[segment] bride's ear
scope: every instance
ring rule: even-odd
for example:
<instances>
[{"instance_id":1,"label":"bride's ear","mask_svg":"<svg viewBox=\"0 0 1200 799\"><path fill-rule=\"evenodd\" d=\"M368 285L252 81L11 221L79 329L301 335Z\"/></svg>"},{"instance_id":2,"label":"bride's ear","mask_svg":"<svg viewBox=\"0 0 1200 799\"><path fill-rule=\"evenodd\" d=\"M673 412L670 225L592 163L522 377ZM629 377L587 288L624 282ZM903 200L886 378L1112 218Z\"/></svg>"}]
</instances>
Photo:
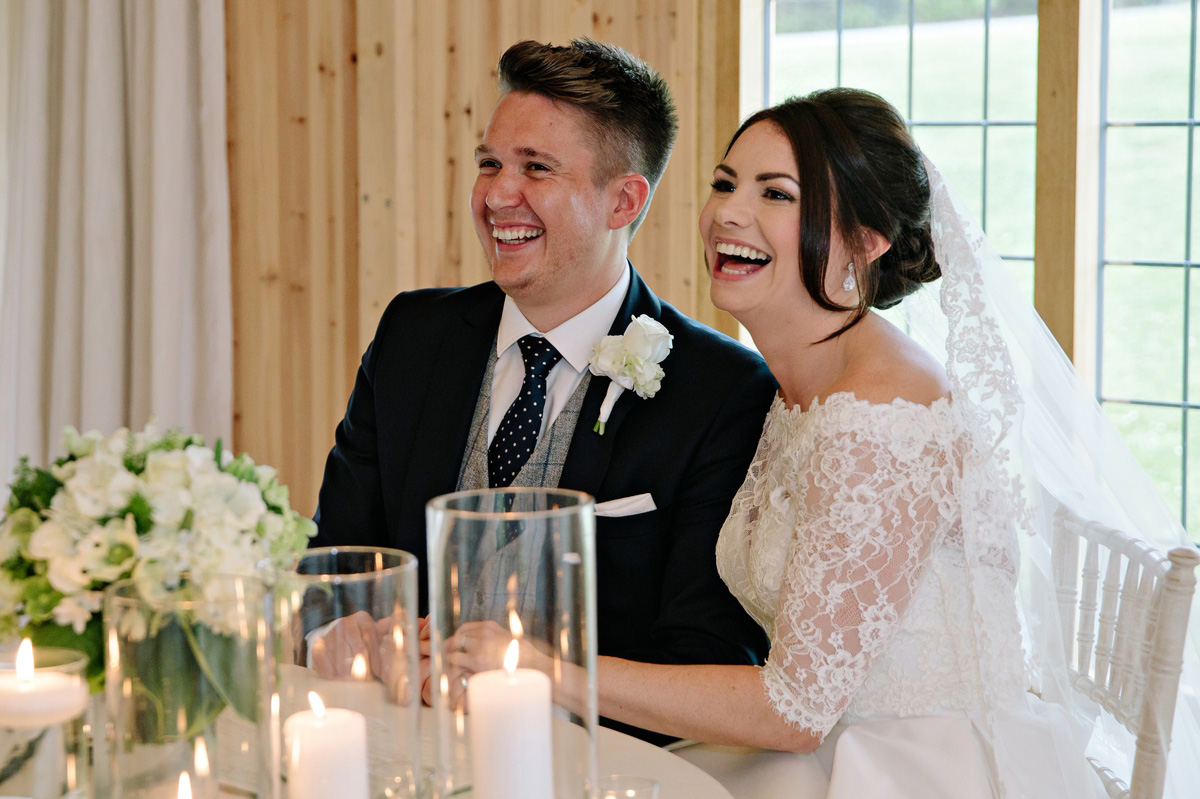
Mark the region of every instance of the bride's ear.
<instances>
[{"instance_id":1,"label":"bride's ear","mask_svg":"<svg viewBox=\"0 0 1200 799\"><path fill-rule=\"evenodd\" d=\"M872 229L867 228L864 232L862 241L862 245L867 258L867 263L873 263L890 249L891 243L880 233Z\"/></svg>"}]
</instances>

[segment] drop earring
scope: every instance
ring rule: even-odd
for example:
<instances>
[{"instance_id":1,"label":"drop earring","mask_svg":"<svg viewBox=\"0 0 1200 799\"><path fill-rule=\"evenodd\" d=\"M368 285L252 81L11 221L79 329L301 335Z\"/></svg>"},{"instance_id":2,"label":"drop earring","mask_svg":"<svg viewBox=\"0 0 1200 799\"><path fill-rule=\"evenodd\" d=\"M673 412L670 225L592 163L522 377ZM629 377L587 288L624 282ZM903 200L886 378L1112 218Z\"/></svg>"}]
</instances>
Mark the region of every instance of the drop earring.
<instances>
[{"instance_id":1,"label":"drop earring","mask_svg":"<svg viewBox=\"0 0 1200 799\"><path fill-rule=\"evenodd\" d=\"M843 289L847 292L852 292L856 289L857 285L854 273L855 269L854 265L851 261L847 266L848 273L842 284Z\"/></svg>"}]
</instances>

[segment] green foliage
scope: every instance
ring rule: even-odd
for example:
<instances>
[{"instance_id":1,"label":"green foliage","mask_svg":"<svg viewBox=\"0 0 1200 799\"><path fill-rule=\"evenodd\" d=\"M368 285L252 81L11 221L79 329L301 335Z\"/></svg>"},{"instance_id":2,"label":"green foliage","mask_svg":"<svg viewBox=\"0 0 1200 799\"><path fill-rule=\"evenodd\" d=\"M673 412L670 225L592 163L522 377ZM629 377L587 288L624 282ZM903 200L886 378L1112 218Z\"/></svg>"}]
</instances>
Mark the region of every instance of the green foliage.
<instances>
[{"instance_id":1,"label":"green foliage","mask_svg":"<svg viewBox=\"0 0 1200 799\"><path fill-rule=\"evenodd\" d=\"M125 518L132 515L137 535L142 536L150 532L153 527L152 510L150 502L140 493L133 493L130 497L127 505L116 514L115 518Z\"/></svg>"},{"instance_id":2,"label":"green foliage","mask_svg":"<svg viewBox=\"0 0 1200 799\"><path fill-rule=\"evenodd\" d=\"M215 632L181 614L172 613L155 619L149 635L140 641L126 640L122 653L123 663L132 680L135 709L140 739L157 742L193 737L212 724L226 706L232 706L242 717L252 721L257 719L258 678L255 643Z\"/></svg>"},{"instance_id":3,"label":"green foliage","mask_svg":"<svg viewBox=\"0 0 1200 799\"><path fill-rule=\"evenodd\" d=\"M61 626L51 620L29 625L26 630L36 647L59 647L78 651L86 655L88 659L86 675L91 692L96 694L103 689L104 677L103 627L99 614L95 614L88 622L82 634L76 633L72 626Z\"/></svg>"},{"instance_id":4,"label":"green foliage","mask_svg":"<svg viewBox=\"0 0 1200 799\"><path fill-rule=\"evenodd\" d=\"M11 513L19 508L26 508L39 512L46 511L49 507L54 495L62 485L48 470L34 468L29 466L28 458L22 457L14 471L14 480L11 486L11 495L5 507L6 513Z\"/></svg>"},{"instance_id":5,"label":"green foliage","mask_svg":"<svg viewBox=\"0 0 1200 799\"><path fill-rule=\"evenodd\" d=\"M43 574L35 574L26 580L22 586L22 600L24 604L24 612L35 623L53 620L53 610L57 605L64 595L52 587L47 577Z\"/></svg>"},{"instance_id":6,"label":"green foliage","mask_svg":"<svg viewBox=\"0 0 1200 799\"><path fill-rule=\"evenodd\" d=\"M257 476L255 472L255 464L247 455L243 454L233 459L227 466L222 467L223 471L234 476L244 482L257 483Z\"/></svg>"}]
</instances>

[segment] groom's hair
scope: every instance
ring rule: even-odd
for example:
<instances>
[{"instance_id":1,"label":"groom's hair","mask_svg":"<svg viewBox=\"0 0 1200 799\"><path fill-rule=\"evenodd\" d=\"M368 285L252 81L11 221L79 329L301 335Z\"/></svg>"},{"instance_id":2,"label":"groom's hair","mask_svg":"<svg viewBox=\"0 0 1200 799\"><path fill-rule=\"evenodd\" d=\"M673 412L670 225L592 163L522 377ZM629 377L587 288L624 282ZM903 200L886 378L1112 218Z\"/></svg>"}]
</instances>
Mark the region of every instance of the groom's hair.
<instances>
[{"instance_id":1,"label":"groom's hair","mask_svg":"<svg viewBox=\"0 0 1200 799\"><path fill-rule=\"evenodd\" d=\"M930 227L930 190L922 156L900 113L881 97L865 90L839 88L814 92L755 113L742 124L729 146L750 126L763 121L772 123L789 139L799 172L800 218L800 266L806 288L818 306L831 311L855 311L848 322L828 338L835 337L859 322L871 307L889 308L921 286L940 277L940 267L935 260ZM830 232L833 225L851 252L859 289L859 304L845 307L833 301L825 290L830 248ZM875 231L891 245L875 262L867 262L867 231Z\"/></svg>"},{"instance_id":2,"label":"groom's hair","mask_svg":"<svg viewBox=\"0 0 1200 799\"><path fill-rule=\"evenodd\" d=\"M646 177L651 193L640 215L631 225L631 233L638 229L649 207L651 198L666 168L678 130L677 112L667 83L652 67L621 48L582 38L560 47L527 40L511 45L498 62L498 78L501 95L516 92L538 94L580 110L590 122L591 144L597 157L592 179L598 187L623 174L636 173Z\"/></svg>"}]
</instances>

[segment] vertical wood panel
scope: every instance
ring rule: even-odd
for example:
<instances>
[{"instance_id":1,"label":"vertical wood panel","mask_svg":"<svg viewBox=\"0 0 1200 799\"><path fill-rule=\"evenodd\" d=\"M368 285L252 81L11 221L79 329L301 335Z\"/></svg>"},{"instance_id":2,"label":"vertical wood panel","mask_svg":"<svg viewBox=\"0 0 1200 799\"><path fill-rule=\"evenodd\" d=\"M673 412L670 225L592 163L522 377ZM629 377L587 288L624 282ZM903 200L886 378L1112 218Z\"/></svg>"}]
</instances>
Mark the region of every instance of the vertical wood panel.
<instances>
[{"instance_id":1,"label":"vertical wood panel","mask_svg":"<svg viewBox=\"0 0 1200 799\"><path fill-rule=\"evenodd\" d=\"M227 2L228 126L233 237L233 275L235 352L234 447L278 468L281 479L291 487L294 507L309 515L314 509L324 457L333 440L333 422L341 414L358 355L357 278L358 217L356 203L357 161L354 44L355 4L350 0L335 4L312 0L263 0L253 3Z\"/></svg>"},{"instance_id":2,"label":"vertical wood panel","mask_svg":"<svg viewBox=\"0 0 1200 799\"><path fill-rule=\"evenodd\" d=\"M656 292L690 315L731 333L733 321L711 309L695 223L716 155L737 122L738 0L445 0L425 3L408 0L226 0L229 85L228 97L235 317L235 447L277 467L299 511L313 512L324 458L353 381L353 373L386 304L396 292L428 286L472 284L487 279L488 273L467 204L475 173L473 153L496 100L495 64L504 49L524 37L561 44L583 35L620 45L657 67L671 85L681 113L681 136L645 224L634 239L630 256Z\"/></svg>"},{"instance_id":3,"label":"vertical wood panel","mask_svg":"<svg viewBox=\"0 0 1200 799\"><path fill-rule=\"evenodd\" d=\"M1098 265L1100 5L1069 0L1041 0L1039 7L1037 156L1035 206L1035 307L1085 380L1092 380L1095 374L1096 332L1096 270Z\"/></svg>"}]
</instances>

